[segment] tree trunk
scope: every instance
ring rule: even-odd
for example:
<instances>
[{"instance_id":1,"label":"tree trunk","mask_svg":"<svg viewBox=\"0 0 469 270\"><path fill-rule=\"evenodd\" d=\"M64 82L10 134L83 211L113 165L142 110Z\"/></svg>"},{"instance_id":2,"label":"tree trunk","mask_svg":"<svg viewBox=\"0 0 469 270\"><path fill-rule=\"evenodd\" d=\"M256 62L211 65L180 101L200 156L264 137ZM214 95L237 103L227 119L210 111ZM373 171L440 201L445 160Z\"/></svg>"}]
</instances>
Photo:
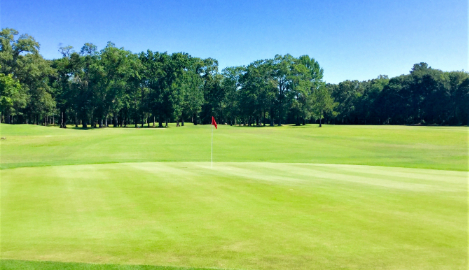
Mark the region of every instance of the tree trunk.
<instances>
[{"instance_id":1,"label":"tree trunk","mask_svg":"<svg viewBox=\"0 0 469 270\"><path fill-rule=\"evenodd\" d=\"M278 118L278 126L281 126L282 120L282 103L281 98L279 102Z\"/></svg>"},{"instance_id":2,"label":"tree trunk","mask_svg":"<svg viewBox=\"0 0 469 270\"><path fill-rule=\"evenodd\" d=\"M163 120L161 116L160 115L158 122L159 123L158 127L161 127L159 128L163 127L163 123L162 125L163 121Z\"/></svg>"},{"instance_id":3,"label":"tree trunk","mask_svg":"<svg viewBox=\"0 0 469 270\"><path fill-rule=\"evenodd\" d=\"M320 115L319 123L320 121L319 127L322 127L322 120L321 122L322 118L322 112Z\"/></svg>"},{"instance_id":4,"label":"tree trunk","mask_svg":"<svg viewBox=\"0 0 469 270\"><path fill-rule=\"evenodd\" d=\"M168 126L168 119L166 117L165 124L166 129Z\"/></svg>"},{"instance_id":5,"label":"tree trunk","mask_svg":"<svg viewBox=\"0 0 469 270\"><path fill-rule=\"evenodd\" d=\"M184 118L182 118L181 121L181 126L184 126Z\"/></svg>"},{"instance_id":6,"label":"tree trunk","mask_svg":"<svg viewBox=\"0 0 469 270\"><path fill-rule=\"evenodd\" d=\"M264 109L263 114L263 126L266 126L266 112Z\"/></svg>"},{"instance_id":7,"label":"tree trunk","mask_svg":"<svg viewBox=\"0 0 469 270\"><path fill-rule=\"evenodd\" d=\"M153 116L153 129L155 126L155 116Z\"/></svg>"},{"instance_id":8,"label":"tree trunk","mask_svg":"<svg viewBox=\"0 0 469 270\"><path fill-rule=\"evenodd\" d=\"M9 124L10 124L11 117L10 119L11 114L10 116L9 114L6 118L6 123Z\"/></svg>"},{"instance_id":9,"label":"tree trunk","mask_svg":"<svg viewBox=\"0 0 469 270\"><path fill-rule=\"evenodd\" d=\"M274 109L271 109L270 112L270 126L274 126L273 110Z\"/></svg>"}]
</instances>

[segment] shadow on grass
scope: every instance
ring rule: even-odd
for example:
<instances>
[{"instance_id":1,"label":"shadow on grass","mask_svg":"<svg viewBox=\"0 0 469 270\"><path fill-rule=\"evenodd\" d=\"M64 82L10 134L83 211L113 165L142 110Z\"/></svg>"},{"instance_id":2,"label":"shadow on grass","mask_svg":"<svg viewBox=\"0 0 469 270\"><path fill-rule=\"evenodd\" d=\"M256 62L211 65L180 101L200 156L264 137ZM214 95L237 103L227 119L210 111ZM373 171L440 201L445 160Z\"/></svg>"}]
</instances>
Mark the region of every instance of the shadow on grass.
<instances>
[{"instance_id":1,"label":"shadow on grass","mask_svg":"<svg viewBox=\"0 0 469 270\"><path fill-rule=\"evenodd\" d=\"M81 126L75 127L77 126L66 126L68 127L64 129L83 130L94 130L113 129L165 129L170 128L170 126L166 127L157 127L159 126L151 127L153 126L147 127L149 126L139 127L130 126L124 127L115 127L111 126L107 127L90 127L84 128Z\"/></svg>"}]
</instances>

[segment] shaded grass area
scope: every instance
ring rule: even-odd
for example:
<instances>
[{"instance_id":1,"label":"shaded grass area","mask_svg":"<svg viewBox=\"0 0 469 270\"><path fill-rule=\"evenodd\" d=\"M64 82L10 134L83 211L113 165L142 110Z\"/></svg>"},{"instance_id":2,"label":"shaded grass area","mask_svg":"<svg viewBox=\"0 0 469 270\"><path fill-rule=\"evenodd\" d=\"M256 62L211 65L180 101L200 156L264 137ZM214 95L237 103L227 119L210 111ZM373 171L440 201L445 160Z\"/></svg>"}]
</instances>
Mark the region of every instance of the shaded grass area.
<instances>
[{"instance_id":1,"label":"shaded grass area","mask_svg":"<svg viewBox=\"0 0 469 270\"><path fill-rule=\"evenodd\" d=\"M33 270L37 269L50 270L67 270L72 269L95 270L209 270L206 268L188 268L172 267L160 266L138 265L123 265L101 264L72 263L59 262L41 261L32 261L10 260L0 260L0 269L11 270Z\"/></svg>"},{"instance_id":2,"label":"shaded grass area","mask_svg":"<svg viewBox=\"0 0 469 270\"><path fill-rule=\"evenodd\" d=\"M1 192L2 198L2 224L1 237L2 259L88 262L108 264L159 265L242 269L467 269L467 172L351 165L249 162L218 162L211 170L210 163L194 162L148 162L144 163L132 163L19 168L2 170Z\"/></svg>"},{"instance_id":3,"label":"shaded grass area","mask_svg":"<svg viewBox=\"0 0 469 270\"><path fill-rule=\"evenodd\" d=\"M218 130L214 131L213 152L214 162L278 162L370 165L383 166L468 171L468 127L421 127L399 126L326 126L318 129L317 125L252 128L220 125ZM0 135L8 139L0 141L2 169L21 167L132 162L165 162L169 161L202 162L210 161L210 126L195 126L191 124L177 128L172 123L168 129L145 128L141 129L128 128L80 129L36 126L30 125L14 125L0 124Z\"/></svg>"}]
</instances>

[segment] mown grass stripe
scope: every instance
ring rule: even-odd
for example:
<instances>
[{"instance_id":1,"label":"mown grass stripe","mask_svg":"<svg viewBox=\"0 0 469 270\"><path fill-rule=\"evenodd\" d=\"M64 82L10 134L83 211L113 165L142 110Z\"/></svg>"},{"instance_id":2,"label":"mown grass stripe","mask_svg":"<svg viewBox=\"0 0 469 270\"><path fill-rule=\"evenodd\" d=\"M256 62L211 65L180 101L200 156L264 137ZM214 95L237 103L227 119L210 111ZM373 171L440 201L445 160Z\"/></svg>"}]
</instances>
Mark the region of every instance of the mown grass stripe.
<instances>
[{"instance_id":1,"label":"mown grass stripe","mask_svg":"<svg viewBox=\"0 0 469 270\"><path fill-rule=\"evenodd\" d=\"M188 268L165 266L139 265L128 265L106 264L92 264L86 263L64 262L42 261L9 260L0 260L0 269L11 270L34 270L38 269L49 270L212 270L216 268Z\"/></svg>"}]
</instances>

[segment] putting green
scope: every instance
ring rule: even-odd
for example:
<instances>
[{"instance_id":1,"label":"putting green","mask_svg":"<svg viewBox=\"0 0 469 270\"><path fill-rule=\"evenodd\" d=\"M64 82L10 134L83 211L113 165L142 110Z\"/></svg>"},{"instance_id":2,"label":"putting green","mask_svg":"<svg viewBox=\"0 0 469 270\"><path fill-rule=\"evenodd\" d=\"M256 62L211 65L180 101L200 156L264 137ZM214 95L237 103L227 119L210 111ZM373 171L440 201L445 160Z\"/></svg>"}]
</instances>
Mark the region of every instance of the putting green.
<instances>
[{"instance_id":1,"label":"putting green","mask_svg":"<svg viewBox=\"0 0 469 270\"><path fill-rule=\"evenodd\" d=\"M210 166L210 126L192 126L164 129L134 129L114 128L85 130L25 125L10 125L0 124L0 134L7 139L0 141L1 161L1 267L5 269L129 269L127 265L142 265L136 269L175 269L144 265L231 269L468 269L468 127L347 126L254 128L221 126L214 133L214 163ZM104 264L95 266L81 263Z\"/></svg>"},{"instance_id":2,"label":"putting green","mask_svg":"<svg viewBox=\"0 0 469 270\"><path fill-rule=\"evenodd\" d=\"M277 163L215 163L212 169L209 162L141 163L62 166L11 169L2 171L2 258L15 259L130 264L144 264L248 269L367 268L384 268L388 269L463 268L467 263L467 218L467 172L342 165Z\"/></svg>"}]
</instances>

